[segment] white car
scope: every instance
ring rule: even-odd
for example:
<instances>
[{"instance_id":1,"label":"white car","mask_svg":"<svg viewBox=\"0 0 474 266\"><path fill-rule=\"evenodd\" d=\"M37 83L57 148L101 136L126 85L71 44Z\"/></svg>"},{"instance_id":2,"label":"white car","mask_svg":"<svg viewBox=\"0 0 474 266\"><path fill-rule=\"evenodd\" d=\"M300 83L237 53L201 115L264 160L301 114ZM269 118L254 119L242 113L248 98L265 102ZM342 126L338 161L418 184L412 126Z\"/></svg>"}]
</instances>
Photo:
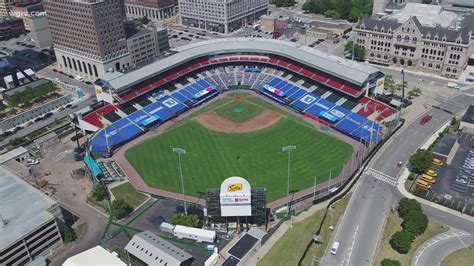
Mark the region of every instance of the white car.
<instances>
[{"instance_id":1,"label":"white car","mask_svg":"<svg viewBox=\"0 0 474 266\"><path fill-rule=\"evenodd\" d=\"M32 159L28 159L27 161L27 165L35 165L39 164L39 159L34 160Z\"/></svg>"}]
</instances>

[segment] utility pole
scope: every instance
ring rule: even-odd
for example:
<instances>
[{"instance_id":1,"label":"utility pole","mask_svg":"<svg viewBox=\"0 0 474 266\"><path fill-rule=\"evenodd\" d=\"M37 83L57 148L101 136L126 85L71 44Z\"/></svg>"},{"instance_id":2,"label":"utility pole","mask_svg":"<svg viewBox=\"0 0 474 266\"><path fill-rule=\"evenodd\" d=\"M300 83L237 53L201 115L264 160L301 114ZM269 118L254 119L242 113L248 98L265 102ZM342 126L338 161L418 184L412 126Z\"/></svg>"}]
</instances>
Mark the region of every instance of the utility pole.
<instances>
[{"instance_id":1,"label":"utility pole","mask_svg":"<svg viewBox=\"0 0 474 266\"><path fill-rule=\"evenodd\" d=\"M288 167L287 184L287 199L288 197L287 206L287 213L289 213L289 205L290 201L289 197L290 185L290 174L291 156L291 151L296 149L296 146L294 145L290 145L282 148L283 153L284 152L288 152Z\"/></svg>"},{"instance_id":2,"label":"utility pole","mask_svg":"<svg viewBox=\"0 0 474 266\"><path fill-rule=\"evenodd\" d=\"M178 154L179 167L181 183L182 188L182 192L184 208L185 216L187 216L188 215L187 210L186 200L185 195L184 184L182 171L181 156L182 154L183 156L186 152L186 150L185 149L177 148L173 148L172 151Z\"/></svg>"}]
</instances>

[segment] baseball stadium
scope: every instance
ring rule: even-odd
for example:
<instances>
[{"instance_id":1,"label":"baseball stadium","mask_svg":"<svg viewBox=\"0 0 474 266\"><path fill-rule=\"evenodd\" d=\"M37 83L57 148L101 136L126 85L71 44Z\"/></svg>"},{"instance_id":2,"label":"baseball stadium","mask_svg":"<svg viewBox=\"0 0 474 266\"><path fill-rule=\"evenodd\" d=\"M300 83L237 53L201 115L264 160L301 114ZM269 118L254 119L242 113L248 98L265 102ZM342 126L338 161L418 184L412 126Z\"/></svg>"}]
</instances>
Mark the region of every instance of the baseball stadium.
<instances>
[{"instance_id":1,"label":"baseball stadium","mask_svg":"<svg viewBox=\"0 0 474 266\"><path fill-rule=\"evenodd\" d=\"M177 48L173 53L160 60L126 73L110 71L105 78L97 81L95 85L98 103L78 112L77 123L82 130L93 133L89 141L88 165L92 165L94 176L106 170L94 166L98 160L114 161L138 190L154 195L182 200L181 192L185 191L186 201L205 206L206 190L219 187L226 178L233 176L243 177L254 187L265 188L268 208L280 208L290 201L295 202L322 197L343 184L357 169L369 146L378 143L386 133L387 127L397 114L396 109L370 96L383 90L384 74L367 64L347 60L293 43L275 40L230 38L204 41Z\"/></svg>"}]
</instances>

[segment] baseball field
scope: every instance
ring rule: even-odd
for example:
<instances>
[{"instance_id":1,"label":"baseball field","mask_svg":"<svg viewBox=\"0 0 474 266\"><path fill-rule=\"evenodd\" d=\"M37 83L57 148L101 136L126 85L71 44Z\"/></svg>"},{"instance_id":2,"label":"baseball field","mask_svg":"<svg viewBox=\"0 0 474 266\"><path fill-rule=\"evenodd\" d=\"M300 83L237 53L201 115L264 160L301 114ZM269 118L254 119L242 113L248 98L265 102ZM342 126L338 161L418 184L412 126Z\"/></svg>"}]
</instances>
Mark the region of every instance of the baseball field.
<instances>
[{"instance_id":1,"label":"baseball field","mask_svg":"<svg viewBox=\"0 0 474 266\"><path fill-rule=\"evenodd\" d=\"M182 155L182 165L186 194L198 197L203 196L207 188L218 188L224 179L231 176L240 176L246 178L253 187L267 187L267 202L285 197L287 188L288 154L281 151L283 146L296 145L296 149L291 154L291 162L290 189L295 192L312 186L316 176L318 184L328 180L331 172L332 177L336 177L352 154L352 146L331 136L317 131L314 126L275 106L251 94L232 93L201 108L164 132L129 149L124 153L127 159L149 186L175 192L181 192L181 185L179 175L178 155L172 152L172 148L180 147L186 150L186 154Z\"/></svg>"}]
</instances>

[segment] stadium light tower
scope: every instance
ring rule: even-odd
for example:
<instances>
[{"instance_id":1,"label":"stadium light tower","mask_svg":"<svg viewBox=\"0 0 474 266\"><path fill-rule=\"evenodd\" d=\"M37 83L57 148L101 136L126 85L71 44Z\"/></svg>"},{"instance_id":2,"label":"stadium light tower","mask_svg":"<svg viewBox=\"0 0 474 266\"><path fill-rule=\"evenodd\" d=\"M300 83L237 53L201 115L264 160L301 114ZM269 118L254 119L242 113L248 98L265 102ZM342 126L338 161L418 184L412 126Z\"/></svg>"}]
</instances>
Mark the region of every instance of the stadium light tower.
<instances>
[{"instance_id":1,"label":"stadium light tower","mask_svg":"<svg viewBox=\"0 0 474 266\"><path fill-rule=\"evenodd\" d=\"M294 145L290 145L282 148L283 153L284 152L288 152L288 167L287 184L287 197L289 196L290 186L290 173L291 155L291 151L296 149L296 146ZM287 205L287 213L289 213L289 206L290 200L288 200Z\"/></svg>"},{"instance_id":2,"label":"stadium light tower","mask_svg":"<svg viewBox=\"0 0 474 266\"><path fill-rule=\"evenodd\" d=\"M187 210L185 194L183 176L182 172L181 155L184 155L186 152L186 150L181 148L173 148L172 151L178 154L178 158L179 164L180 176L182 189L184 208L185 216L187 216L188 215Z\"/></svg>"}]
</instances>

